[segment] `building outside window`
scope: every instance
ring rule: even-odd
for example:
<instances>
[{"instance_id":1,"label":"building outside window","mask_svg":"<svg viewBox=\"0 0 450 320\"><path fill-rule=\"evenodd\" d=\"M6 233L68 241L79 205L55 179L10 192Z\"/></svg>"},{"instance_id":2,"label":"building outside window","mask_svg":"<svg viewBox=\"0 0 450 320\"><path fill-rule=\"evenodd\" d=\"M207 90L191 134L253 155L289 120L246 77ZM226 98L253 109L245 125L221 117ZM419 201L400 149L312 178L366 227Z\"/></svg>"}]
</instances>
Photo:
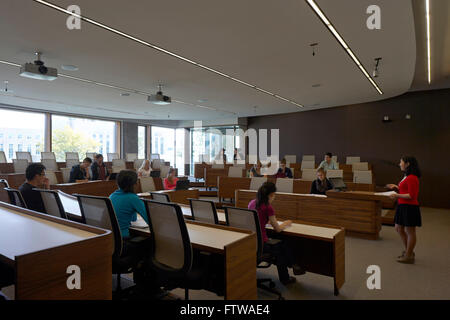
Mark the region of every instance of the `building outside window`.
<instances>
[{"instance_id":1,"label":"building outside window","mask_svg":"<svg viewBox=\"0 0 450 320\"><path fill-rule=\"evenodd\" d=\"M146 127L144 126L138 126L138 159L145 159L146 157Z\"/></svg>"}]
</instances>

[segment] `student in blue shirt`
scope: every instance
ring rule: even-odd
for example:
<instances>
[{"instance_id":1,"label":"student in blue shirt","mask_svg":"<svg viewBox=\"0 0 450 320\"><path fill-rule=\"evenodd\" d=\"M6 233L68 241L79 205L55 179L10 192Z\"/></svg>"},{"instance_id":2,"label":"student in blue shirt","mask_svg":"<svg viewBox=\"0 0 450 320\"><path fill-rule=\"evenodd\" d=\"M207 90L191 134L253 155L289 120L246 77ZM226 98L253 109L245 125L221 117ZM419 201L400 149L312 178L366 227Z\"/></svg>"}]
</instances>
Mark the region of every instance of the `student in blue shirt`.
<instances>
[{"instance_id":1,"label":"student in blue shirt","mask_svg":"<svg viewBox=\"0 0 450 320\"><path fill-rule=\"evenodd\" d=\"M148 270L148 260L150 256L151 243L149 238L135 237L130 237L129 229L132 221L136 221L138 213L148 224L148 218L144 202L138 197L134 191L135 186L137 183L137 175L135 171L131 170L121 170L117 177L117 183L120 188L110 195L111 200L119 225L123 241L122 256L129 256L133 257L136 264L133 278L136 284L144 283L147 279L145 279L146 270Z\"/></svg>"}]
</instances>

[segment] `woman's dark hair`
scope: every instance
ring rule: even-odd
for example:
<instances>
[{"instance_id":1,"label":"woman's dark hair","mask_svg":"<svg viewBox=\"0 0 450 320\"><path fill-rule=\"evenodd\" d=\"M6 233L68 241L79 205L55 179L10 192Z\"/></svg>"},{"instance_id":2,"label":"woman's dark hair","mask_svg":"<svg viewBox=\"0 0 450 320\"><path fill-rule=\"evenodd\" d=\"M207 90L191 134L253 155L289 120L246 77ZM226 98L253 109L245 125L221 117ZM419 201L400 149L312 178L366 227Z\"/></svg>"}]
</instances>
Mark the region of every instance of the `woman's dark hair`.
<instances>
[{"instance_id":1,"label":"woman's dark hair","mask_svg":"<svg viewBox=\"0 0 450 320\"><path fill-rule=\"evenodd\" d=\"M404 156L400 159L409 164L405 169L405 175L407 176L411 174L416 175L419 179L421 176L421 172L417 161L415 157L411 156Z\"/></svg>"},{"instance_id":2,"label":"woman's dark hair","mask_svg":"<svg viewBox=\"0 0 450 320\"><path fill-rule=\"evenodd\" d=\"M32 163L27 166L25 174L26 175L26 179L29 181L33 180L33 178L37 175L41 175L42 173L46 168L45 166L39 163Z\"/></svg>"},{"instance_id":3,"label":"woman's dark hair","mask_svg":"<svg viewBox=\"0 0 450 320\"><path fill-rule=\"evenodd\" d=\"M272 193L276 192L276 187L274 183L272 182L266 182L261 185L257 192L256 204L256 208L259 209L262 204L263 204L267 205L269 200L269 195Z\"/></svg>"},{"instance_id":4,"label":"woman's dark hair","mask_svg":"<svg viewBox=\"0 0 450 320\"><path fill-rule=\"evenodd\" d=\"M134 186L137 182L137 174L135 171L131 170L121 170L117 177L117 183L120 189L125 192L129 192L134 193Z\"/></svg>"}]
</instances>

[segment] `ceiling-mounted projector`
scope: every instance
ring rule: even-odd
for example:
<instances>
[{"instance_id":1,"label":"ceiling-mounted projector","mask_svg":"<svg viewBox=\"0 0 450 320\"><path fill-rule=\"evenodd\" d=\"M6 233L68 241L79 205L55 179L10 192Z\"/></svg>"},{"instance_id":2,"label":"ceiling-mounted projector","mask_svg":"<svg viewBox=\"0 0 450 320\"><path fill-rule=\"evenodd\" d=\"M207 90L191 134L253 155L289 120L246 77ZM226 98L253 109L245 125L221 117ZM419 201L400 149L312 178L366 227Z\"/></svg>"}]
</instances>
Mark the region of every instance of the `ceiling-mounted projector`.
<instances>
[{"instance_id":1,"label":"ceiling-mounted projector","mask_svg":"<svg viewBox=\"0 0 450 320\"><path fill-rule=\"evenodd\" d=\"M167 105L171 103L171 97L163 95L163 93L161 89L161 85L159 85L159 90L156 94L150 95L148 97L148 101L154 104L161 105Z\"/></svg>"},{"instance_id":2,"label":"ceiling-mounted projector","mask_svg":"<svg viewBox=\"0 0 450 320\"><path fill-rule=\"evenodd\" d=\"M19 75L25 77L39 80L43 80L52 81L56 79L58 75L57 73L57 69L48 67L45 66L43 61L40 60L41 53L37 51L37 60L34 61L34 63L26 63L21 66Z\"/></svg>"}]
</instances>

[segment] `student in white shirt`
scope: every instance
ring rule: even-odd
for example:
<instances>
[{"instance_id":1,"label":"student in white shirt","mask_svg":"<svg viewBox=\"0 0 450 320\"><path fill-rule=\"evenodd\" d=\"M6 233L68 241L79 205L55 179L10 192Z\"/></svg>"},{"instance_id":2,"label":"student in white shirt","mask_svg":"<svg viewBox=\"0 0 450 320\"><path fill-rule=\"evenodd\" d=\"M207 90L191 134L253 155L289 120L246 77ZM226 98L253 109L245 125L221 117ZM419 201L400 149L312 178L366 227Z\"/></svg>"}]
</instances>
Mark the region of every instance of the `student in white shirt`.
<instances>
[{"instance_id":1,"label":"student in white shirt","mask_svg":"<svg viewBox=\"0 0 450 320\"><path fill-rule=\"evenodd\" d=\"M138 170L138 177L150 177L150 173L152 170L150 163L151 162L147 159L143 161L142 164Z\"/></svg>"},{"instance_id":2,"label":"student in white shirt","mask_svg":"<svg viewBox=\"0 0 450 320\"><path fill-rule=\"evenodd\" d=\"M337 170L339 169L337 163L332 159L332 155L329 151L325 156L325 160L321 162L318 168L323 168L325 172L328 170Z\"/></svg>"}]
</instances>

